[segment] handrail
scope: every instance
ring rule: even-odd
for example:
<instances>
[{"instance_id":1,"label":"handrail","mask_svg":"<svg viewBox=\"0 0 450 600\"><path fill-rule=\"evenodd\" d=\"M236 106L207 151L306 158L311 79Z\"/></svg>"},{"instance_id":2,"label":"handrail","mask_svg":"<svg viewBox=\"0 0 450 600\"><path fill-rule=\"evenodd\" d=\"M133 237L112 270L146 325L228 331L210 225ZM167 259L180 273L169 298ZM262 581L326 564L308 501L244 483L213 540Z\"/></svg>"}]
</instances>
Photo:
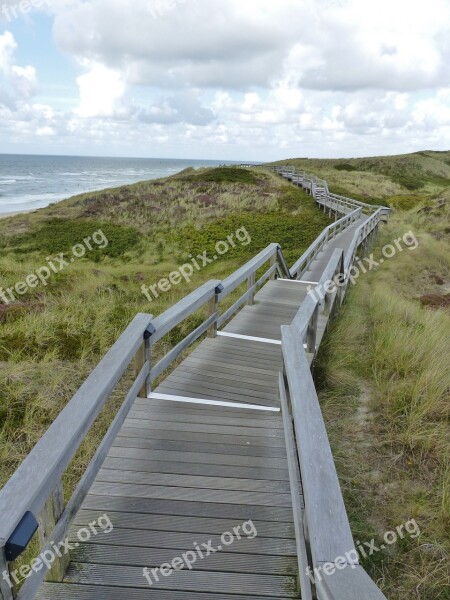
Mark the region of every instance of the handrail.
<instances>
[{"instance_id":1,"label":"handrail","mask_svg":"<svg viewBox=\"0 0 450 600\"><path fill-rule=\"evenodd\" d=\"M7 541L27 511L36 515L40 514L46 502L57 486L61 477L110 395L142 344L144 332L151 322L152 316L147 314L138 314L93 371L35 446L0 492L0 547L4 547Z\"/></svg>"},{"instance_id":2,"label":"handrail","mask_svg":"<svg viewBox=\"0 0 450 600\"><path fill-rule=\"evenodd\" d=\"M351 213L344 216L337 221L326 227L323 231L290 269L290 276L294 279L301 277L303 273L307 270L311 262L323 246L326 243L341 231L357 220L360 216L361 212L361 207Z\"/></svg>"},{"instance_id":3,"label":"handrail","mask_svg":"<svg viewBox=\"0 0 450 600\"><path fill-rule=\"evenodd\" d=\"M43 519L40 525L56 542L62 540L104 460L107 453L138 394L147 396L153 381L163 373L183 351L204 334L215 337L218 327L222 325L245 303L252 304L257 290L268 279L280 275L292 279L299 278L326 242L361 218L363 203L356 202L357 208L346 215L344 210L326 204L332 210L345 215L325 229L289 271L280 244L272 243L224 280L211 280L204 284L156 318L148 314L138 314L107 353L35 446L0 492L0 573L8 567L7 546L12 535L26 522L28 541L24 543L24 549L34 533L35 516ZM71 498L65 507L61 479L70 462L135 356L136 358L136 375L123 403ZM343 292L326 288L322 299L313 298L308 294L290 327L290 334L301 340L306 336L308 353L316 354L317 325L319 314L330 315L342 301ZM390 210L381 206L358 227L346 256L339 250L335 251L319 282L321 286L338 276L348 281L348 269L359 246ZM151 359L153 345L187 318L206 305L208 309L205 320L153 366ZM43 569L40 573L29 578L19 594L19 600L33 598L47 570ZM247 280L247 291L220 316L219 304ZM324 204L323 195L330 196L326 182L310 178L309 183L318 203ZM14 596L0 579L0 598L11 600ZM269 268L256 281L256 273L266 262L270 262ZM305 175L295 175L295 168L285 172L288 176L306 179Z\"/></svg>"},{"instance_id":4,"label":"handrail","mask_svg":"<svg viewBox=\"0 0 450 600\"><path fill-rule=\"evenodd\" d=\"M366 203L340 195L332 193L329 190L327 181L312 175L307 176L305 172L297 173L295 167L281 166L269 166L269 168L295 183L300 184L306 189L310 190L316 201L320 204L330 206L332 200L333 200L353 208L360 207L365 211L374 212L381 208L383 209L385 214L389 214L392 210L387 207L383 207ZM321 199L324 194L325 200Z\"/></svg>"},{"instance_id":5,"label":"handrail","mask_svg":"<svg viewBox=\"0 0 450 600\"><path fill-rule=\"evenodd\" d=\"M290 325L281 327L283 361L286 379L280 379L280 394L288 399L287 406L294 425L296 449L299 459L305 506L304 513L306 537L309 543L313 570L300 573L300 578L313 577L318 600L347 600L351 599L386 600L383 594L359 564L348 518L308 358L308 354L314 356L317 351L316 344L319 314L327 316L327 325L342 303L349 275L347 259L354 256L354 249L344 257L344 250L336 249L318 282L319 293L307 295ZM374 223L378 224L377 211L360 226L354 236L355 249L361 239L372 231Z\"/></svg>"},{"instance_id":6,"label":"handrail","mask_svg":"<svg viewBox=\"0 0 450 600\"><path fill-rule=\"evenodd\" d=\"M277 255L279 245L275 243L272 243L263 250L244 265L228 277L222 282L223 288L221 292L221 300L225 299L230 294L251 275L266 262Z\"/></svg>"},{"instance_id":7,"label":"handrail","mask_svg":"<svg viewBox=\"0 0 450 600\"><path fill-rule=\"evenodd\" d=\"M304 495L305 515L313 569L309 574L314 578L318 600L386 600L386 598L360 565L358 559L327 433L306 353L298 339L297 332L290 326L282 326L282 347L287 383L287 394L290 402ZM301 573L300 577L306 578L308 573Z\"/></svg>"}]
</instances>

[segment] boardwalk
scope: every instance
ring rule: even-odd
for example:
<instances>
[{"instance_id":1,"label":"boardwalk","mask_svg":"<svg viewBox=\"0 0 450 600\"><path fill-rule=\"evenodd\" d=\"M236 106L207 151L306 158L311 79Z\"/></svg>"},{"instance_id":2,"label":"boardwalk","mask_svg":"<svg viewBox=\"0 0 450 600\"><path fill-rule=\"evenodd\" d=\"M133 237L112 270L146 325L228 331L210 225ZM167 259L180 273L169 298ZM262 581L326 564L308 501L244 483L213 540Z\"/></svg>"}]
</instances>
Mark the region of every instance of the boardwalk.
<instances>
[{"instance_id":1,"label":"boardwalk","mask_svg":"<svg viewBox=\"0 0 450 600\"><path fill-rule=\"evenodd\" d=\"M294 404L295 373L287 360L288 333L309 305L308 289L316 286L332 266L331 276L344 268L344 260L352 261L361 231L372 234L379 221L346 204L338 212L339 202L317 191L317 203L335 214L338 221L299 262L307 267L288 271L272 259L265 283L256 291L255 273L267 256L257 256L252 267L224 281L212 296L213 314L198 335L209 329L209 335L147 396L132 392L125 411L103 452L100 448L97 467L71 512L69 538L77 546L70 554L70 560L61 577L26 589L23 597L44 600L141 600L155 598L166 600L232 600L279 598L312 598L312 589L305 571L309 564L307 547L311 544L314 565L322 562L321 532L304 530L305 508L301 478L311 503L315 495L306 464L302 463L305 451L294 440L300 434L295 405L291 417L286 392ZM309 365L313 360L333 312L325 308L338 302L335 290L323 305L315 304L297 342ZM354 589L356 598L384 598L358 566L358 584L338 579L326 590L319 585L317 591L321 598L349 599ZM244 295L245 305L221 324L217 311L219 298L248 278L248 292ZM336 508L341 541L353 546L336 478L335 489L318 491L320 497L337 495ZM104 515L108 515L113 530L95 535L80 545L77 533ZM189 553L196 560L166 576L156 569ZM151 367L145 354L137 389L166 365ZM316 444L324 443L324 467L318 450L317 469L330 469L332 482L336 476L329 459L327 442L319 437ZM149 336L167 331L166 322L155 320ZM318 521L307 505L311 528ZM314 182L309 180L306 188L314 193ZM12 598L3 590L3 600ZM282 372L289 374L283 384ZM57 527L58 514L52 526Z\"/></svg>"}]
</instances>

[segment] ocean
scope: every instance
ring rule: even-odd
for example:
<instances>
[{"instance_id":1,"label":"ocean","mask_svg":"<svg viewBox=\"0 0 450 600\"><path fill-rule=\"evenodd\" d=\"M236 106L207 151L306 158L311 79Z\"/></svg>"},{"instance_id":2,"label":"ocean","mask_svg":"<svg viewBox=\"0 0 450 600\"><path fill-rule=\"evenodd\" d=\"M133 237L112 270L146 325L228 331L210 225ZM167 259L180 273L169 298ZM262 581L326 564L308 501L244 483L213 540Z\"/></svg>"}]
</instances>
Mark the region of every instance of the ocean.
<instances>
[{"instance_id":1,"label":"ocean","mask_svg":"<svg viewBox=\"0 0 450 600\"><path fill-rule=\"evenodd\" d=\"M231 163L227 161L160 159L114 158L53 156L12 155L0 154L0 214L37 209L77 194L173 175L189 167L208 167Z\"/></svg>"}]
</instances>

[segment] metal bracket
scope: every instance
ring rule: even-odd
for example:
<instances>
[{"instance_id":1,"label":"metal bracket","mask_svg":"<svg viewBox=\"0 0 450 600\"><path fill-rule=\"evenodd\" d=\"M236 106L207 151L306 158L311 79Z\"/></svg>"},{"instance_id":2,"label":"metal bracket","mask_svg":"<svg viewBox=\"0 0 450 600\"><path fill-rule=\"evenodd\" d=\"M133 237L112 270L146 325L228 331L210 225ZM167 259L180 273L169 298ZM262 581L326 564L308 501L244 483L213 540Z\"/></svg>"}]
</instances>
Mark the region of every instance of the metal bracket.
<instances>
[{"instance_id":1,"label":"metal bracket","mask_svg":"<svg viewBox=\"0 0 450 600\"><path fill-rule=\"evenodd\" d=\"M148 328L145 330L144 335L144 340L148 340L156 331L155 327L151 324L150 324Z\"/></svg>"},{"instance_id":2,"label":"metal bracket","mask_svg":"<svg viewBox=\"0 0 450 600\"><path fill-rule=\"evenodd\" d=\"M215 289L215 294L219 295L224 289L224 286L221 284L219 284Z\"/></svg>"},{"instance_id":3,"label":"metal bracket","mask_svg":"<svg viewBox=\"0 0 450 600\"><path fill-rule=\"evenodd\" d=\"M24 552L38 528L38 522L31 512L27 511L8 540L5 545L5 555L8 562L13 561Z\"/></svg>"}]
</instances>

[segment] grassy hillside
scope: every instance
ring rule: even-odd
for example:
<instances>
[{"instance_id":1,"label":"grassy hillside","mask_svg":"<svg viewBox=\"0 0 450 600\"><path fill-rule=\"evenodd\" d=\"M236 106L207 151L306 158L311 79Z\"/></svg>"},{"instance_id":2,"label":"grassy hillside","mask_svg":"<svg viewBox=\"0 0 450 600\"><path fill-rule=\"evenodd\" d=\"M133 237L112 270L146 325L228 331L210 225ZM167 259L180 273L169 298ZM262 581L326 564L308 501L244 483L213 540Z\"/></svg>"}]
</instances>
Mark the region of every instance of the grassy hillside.
<instances>
[{"instance_id":1,"label":"grassy hillside","mask_svg":"<svg viewBox=\"0 0 450 600\"><path fill-rule=\"evenodd\" d=\"M399 252L379 268L360 277L350 292L341 314L321 349L317 367L321 384L321 400L355 538L365 542L375 537L379 548L384 533L414 517L421 531L420 538L406 540L367 559L364 564L390 600L402 600L409 597L421 600L448 600L450 596L450 396L450 374L448 354L450 335L450 187L435 197L429 196L411 210L396 210L373 248L375 260L382 256L382 248L412 230L419 241L418 249Z\"/></svg>"},{"instance_id":2,"label":"grassy hillside","mask_svg":"<svg viewBox=\"0 0 450 600\"><path fill-rule=\"evenodd\" d=\"M407 203L411 206L422 201L431 194L437 194L450 186L450 152L438 152L426 151L412 154L394 156L348 159L288 159L275 164L288 164L327 180L331 191L365 201L376 203L386 203L395 207L399 204Z\"/></svg>"},{"instance_id":3,"label":"grassy hillside","mask_svg":"<svg viewBox=\"0 0 450 600\"><path fill-rule=\"evenodd\" d=\"M5 482L73 394L93 367L138 311L157 315L210 278L222 279L271 242L281 243L291 264L329 222L316 208L311 198L274 175L263 171L231 168L198 171L189 170L170 178L79 196L33 213L0 220L0 285L4 291L50 263L48 259L68 250L101 230L110 244L92 245L93 249L57 273L52 273L46 284L40 283L8 304L0 299L0 385L2 392L0 403L0 485ZM211 264L151 302L142 293L141 286L154 284L185 263L189 256L213 251L215 243L244 227L251 238L250 244L240 244ZM75 462L71 477L75 479L82 470L114 410L113 402L97 427L96 431ZM198 324L197 315L175 330L159 351L163 351Z\"/></svg>"}]
</instances>

